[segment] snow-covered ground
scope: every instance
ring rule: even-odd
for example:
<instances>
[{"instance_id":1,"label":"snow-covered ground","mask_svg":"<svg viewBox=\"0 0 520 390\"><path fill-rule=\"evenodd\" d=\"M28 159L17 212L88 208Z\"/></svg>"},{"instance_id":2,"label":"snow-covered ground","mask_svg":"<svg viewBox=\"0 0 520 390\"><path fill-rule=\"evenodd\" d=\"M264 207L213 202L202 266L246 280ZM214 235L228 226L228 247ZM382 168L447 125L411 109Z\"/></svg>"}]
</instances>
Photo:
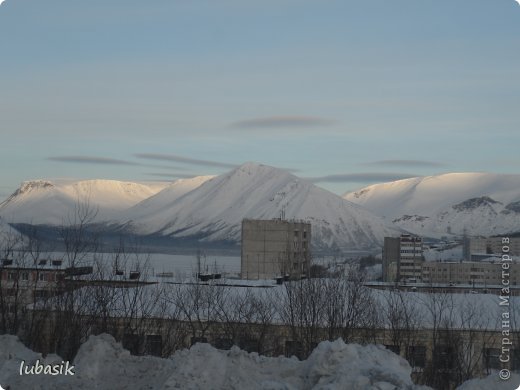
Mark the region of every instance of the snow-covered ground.
<instances>
[{"instance_id":1,"label":"snow-covered ground","mask_svg":"<svg viewBox=\"0 0 520 390\"><path fill-rule=\"evenodd\" d=\"M362 389L384 390L389 389L426 390L430 387L414 385L410 377L411 368L407 361L380 346L370 345L345 344L342 340L321 342L307 360L300 361L295 358L275 357L265 357L243 351L235 347L228 351L218 350L207 344L197 344L190 349L177 351L168 359L146 356L133 356L109 335L104 334L97 336L92 336L81 347L73 362L75 375L19 375L21 361L30 366L39 359L41 364L58 364L63 361L59 356L50 355L45 358L27 348L14 336L6 335L0 336L0 384L3 388L16 389L105 389L109 390L128 389L240 389L287 390L306 389L351 390ZM520 375L513 373L508 381L499 380L497 372L486 378L470 380L461 385L457 390L512 390L520 383Z\"/></svg>"},{"instance_id":2,"label":"snow-covered ground","mask_svg":"<svg viewBox=\"0 0 520 390\"><path fill-rule=\"evenodd\" d=\"M456 389L459 390L516 390L520 385L520 375L516 373L511 373L511 377L507 380L501 380L498 373L495 372L484 378L480 379L476 379L470 380L465 382Z\"/></svg>"},{"instance_id":3,"label":"snow-covered ground","mask_svg":"<svg viewBox=\"0 0 520 390\"><path fill-rule=\"evenodd\" d=\"M218 350L207 344L197 344L190 349L178 351L168 359L145 356L133 356L110 336L105 334L98 336L92 336L81 347L74 361L75 376L19 375L21 359L30 365L42 356L24 347L14 336L0 336L0 385L14 389L141 389L287 389L428 389L421 386L415 386L410 378L411 368L407 361L380 346L368 345L346 344L341 340L321 342L307 360L299 361L295 358L275 357L265 357L243 351L235 347L228 351ZM58 356L48 356L46 362L62 362Z\"/></svg>"}]
</instances>

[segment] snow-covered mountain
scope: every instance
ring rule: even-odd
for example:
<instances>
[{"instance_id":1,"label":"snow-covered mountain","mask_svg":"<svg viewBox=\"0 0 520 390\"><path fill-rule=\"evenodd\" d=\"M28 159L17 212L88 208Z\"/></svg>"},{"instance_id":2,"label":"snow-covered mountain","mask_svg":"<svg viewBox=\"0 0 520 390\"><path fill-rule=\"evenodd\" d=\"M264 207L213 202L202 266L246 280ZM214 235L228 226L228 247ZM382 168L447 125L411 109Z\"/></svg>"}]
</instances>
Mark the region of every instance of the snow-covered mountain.
<instances>
[{"instance_id":1,"label":"snow-covered mountain","mask_svg":"<svg viewBox=\"0 0 520 390\"><path fill-rule=\"evenodd\" d=\"M55 225L67 224L74 220L75 211L80 207L84 209L87 205L96 215L96 222L112 218L117 211L128 208L160 191L165 186L156 184L146 185L135 183L110 180L88 180L69 183L62 183L43 180L25 182L7 199L0 204L0 216L6 222Z\"/></svg>"},{"instance_id":2,"label":"snow-covered mountain","mask_svg":"<svg viewBox=\"0 0 520 390\"><path fill-rule=\"evenodd\" d=\"M271 219L280 217L283 210L286 219L303 219L312 222L312 237L314 246L321 248L365 249L381 245L384 236L397 233L379 218L362 208L283 170L254 163L246 163L228 173L210 179L191 191L171 200L167 194L173 190L168 188L125 212L126 219L120 222L139 234L148 234L157 233L167 236L178 237L197 237L204 241L219 241L223 240L236 242L240 240L241 221L245 218Z\"/></svg>"},{"instance_id":3,"label":"snow-covered mountain","mask_svg":"<svg viewBox=\"0 0 520 390\"><path fill-rule=\"evenodd\" d=\"M520 175L506 175L486 173L452 173L435 176L420 177L373 185L344 195L345 199L363 206L378 215L384 216L387 220L404 229L419 234L437 237L451 233L461 235L465 229L468 234L490 235L515 232L520 231Z\"/></svg>"},{"instance_id":4,"label":"snow-covered mountain","mask_svg":"<svg viewBox=\"0 0 520 390\"><path fill-rule=\"evenodd\" d=\"M120 219L128 219L129 216L136 220L140 220L147 217L149 215L160 213L166 207L182 196L198 187L215 176L196 176L198 177L183 179L178 179L156 194L138 203L129 209L123 210L120 214Z\"/></svg>"}]
</instances>

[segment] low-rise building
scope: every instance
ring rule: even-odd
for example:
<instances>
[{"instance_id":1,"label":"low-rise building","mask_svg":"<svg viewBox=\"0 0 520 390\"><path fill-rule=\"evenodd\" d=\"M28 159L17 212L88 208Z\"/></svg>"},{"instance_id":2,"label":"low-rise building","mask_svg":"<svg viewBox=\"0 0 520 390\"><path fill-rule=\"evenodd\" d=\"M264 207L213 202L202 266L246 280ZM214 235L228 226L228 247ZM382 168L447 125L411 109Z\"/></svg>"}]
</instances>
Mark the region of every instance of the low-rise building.
<instances>
[{"instance_id":1,"label":"low-rise building","mask_svg":"<svg viewBox=\"0 0 520 390\"><path fill-rule=\"evenodd\" d=\"M476 237L464 237L463 244L463 254L464 260L469 261L478 260L478 257L483 257L483 255L497 254L501 255L505 251L511 256L520 256L520 237L504 237L500 236L494 237L487 237L480 236Z\"/></svg>"},{"instance_id":2,"label":"low-rise building","mask_svg":"<svg viewBox=\"0 0 520 390\"><path fill-rule=\"evenodd\" d=\"M502 263L498 262L485 262L425 262L422 266L422 273L421 278L423 283L432 283L436 284L441 283L464 284L468 285L483 286L502 285L504 278ZM510 263L506 275L509 285L516 285L520 284L520 263Z\"/></svg>"}]
</instances>

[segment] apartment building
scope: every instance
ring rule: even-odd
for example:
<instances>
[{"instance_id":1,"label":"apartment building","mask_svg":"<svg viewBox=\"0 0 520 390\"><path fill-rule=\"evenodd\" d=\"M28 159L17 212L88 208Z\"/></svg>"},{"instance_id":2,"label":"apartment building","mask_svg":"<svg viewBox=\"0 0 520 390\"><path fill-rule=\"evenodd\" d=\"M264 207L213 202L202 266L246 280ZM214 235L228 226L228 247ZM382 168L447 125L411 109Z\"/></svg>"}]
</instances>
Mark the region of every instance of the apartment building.
<instances>
[{"instance_id":1,"label":"apartment building","mask_svg":"<svg viewBox=\"0 0 520 390\"><path fill-rule=\"evenodd\" d=\"M422 264L424 263L423 248L423 241L421 237L404 234L399 237L385 237L382 257L383 269L383 281L397 281L420 280L422 273Z\"/></svg>"},{"instance_id":2,"label":"apartment building","mask_svg":"<svg viewBox=\"0 0 520 390\"><path fill-rule=\"evenodd\" d=\"M311 224L303 221L290 221L279 219L263 220L243 219L242 224L241 269L241 278L246 279L270 279L280 277L288 277L292 279L298 279L309 276L311 254L310 250L311 234Z\"/></svg>"}]
</instances>

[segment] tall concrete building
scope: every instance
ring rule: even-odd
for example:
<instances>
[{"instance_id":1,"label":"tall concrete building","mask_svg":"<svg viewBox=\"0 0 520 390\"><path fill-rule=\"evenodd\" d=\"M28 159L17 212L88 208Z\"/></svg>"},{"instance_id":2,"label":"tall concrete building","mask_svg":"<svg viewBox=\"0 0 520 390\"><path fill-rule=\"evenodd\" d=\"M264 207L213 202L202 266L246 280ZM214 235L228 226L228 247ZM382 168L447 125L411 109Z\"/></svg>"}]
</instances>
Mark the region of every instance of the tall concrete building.
<instances>
[{"instance_id":1,"label":"tall concrete building","mask_svg":"<svg viewBox=\"0 0 520 390\"><path fill-rule=\"evenodd\" d=\"M310 260L311 224L303 221L289 221L278 219L262 220L243 219L242 224L241 270L241 278L246 279L270 279L286 275L293 279L298 279L308 276L310 268Z\"/></svg>"},{"instance_id":2,"label":"tall concrete building","mask_svg":"<svg viewBox=\"0 0 520 390\"><path fill-rule=\"evenodd\" d=\"M383 281L392 281L421 280L422 264L424 262L423 249L423 242L421 237L404 234L399 237L385 237L382 257L383 271Z\"/></svg>"}]
</instances>

